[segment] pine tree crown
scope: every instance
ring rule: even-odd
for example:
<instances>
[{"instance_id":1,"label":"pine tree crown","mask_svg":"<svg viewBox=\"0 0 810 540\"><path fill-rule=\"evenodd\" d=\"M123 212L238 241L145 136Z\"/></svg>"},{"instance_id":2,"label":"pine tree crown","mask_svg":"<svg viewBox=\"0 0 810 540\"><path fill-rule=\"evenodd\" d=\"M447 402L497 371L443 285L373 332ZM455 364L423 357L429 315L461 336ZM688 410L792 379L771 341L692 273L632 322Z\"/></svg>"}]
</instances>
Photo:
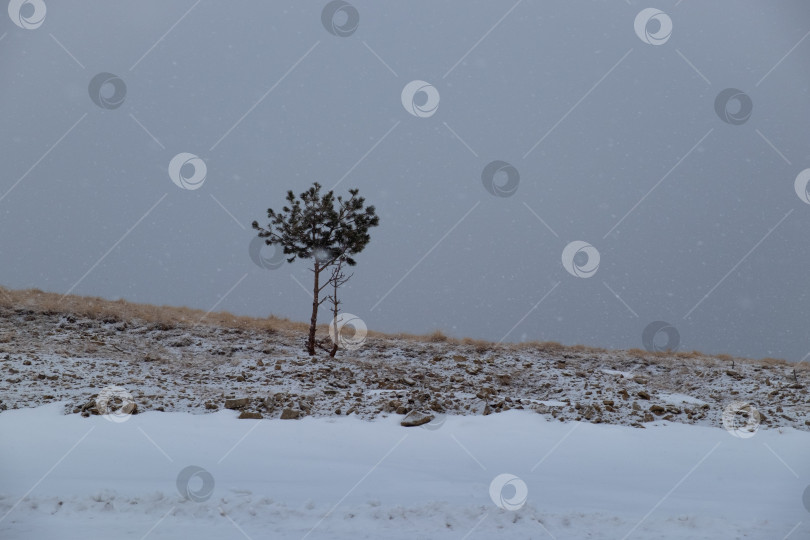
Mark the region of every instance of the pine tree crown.
<instances>
[{"instance_id":1,"label":"pine tree crown","mask_svg":"<svg viewBox=\"0 0 810 540\"><path fill-rule=\"evenodd\" d=\"M290 255L287 261L291 263L296 259L315 259L316 268L325 268L339 259L353 267L356 263L352 256L362 251L370 240L369 229L380 224L374 205L365 207L365 198L358 196L359 188L349 189L350 198L345 199L331 190L321 195L321 185L317 182L297 198L291 189L286 196L287 203L279 213L270 208L267 212L269 223L265 228L254 221L251 226L258 231L258 236L265 239L266 245L280 245L285 255Z\"/></svg>"}]
</instances>

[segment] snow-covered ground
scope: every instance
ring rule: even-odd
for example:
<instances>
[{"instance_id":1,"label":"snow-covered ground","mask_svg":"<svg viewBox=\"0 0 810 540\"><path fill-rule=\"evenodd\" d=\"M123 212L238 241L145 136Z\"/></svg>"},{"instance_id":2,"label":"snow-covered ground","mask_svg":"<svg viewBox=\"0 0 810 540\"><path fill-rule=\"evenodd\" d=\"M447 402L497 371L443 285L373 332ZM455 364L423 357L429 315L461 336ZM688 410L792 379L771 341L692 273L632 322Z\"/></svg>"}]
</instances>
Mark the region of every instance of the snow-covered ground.
<instances>
[{"instance_id":1,"label":"snow-covered ground","mask_svg":"<svg viewBox=\"0 0 810 540\"><path fill-rule=\"evenodd\" d=\"M303 333L290 326L192 324L185 321L151 322L135 317L101 315L90 318L52 309L0 305L0 539L187 538L327 538L778 539L810 538L810 428L806 366L687 353L666 354L567 347L552 343L514 345L372 334L358 350L311 358L302 353ZM108 391L125 398L132 415L110 418L102 414ZM421 427L401 427L404 414L429 413L437 417Z\"/></svg>"},{"instance_id":2,"label":"snow-covered ground","mask_svg":"<svg viewBox=\"0 0 810 540\"><path fill-rule=\"evenodd\" d=\"M417 410L456 415L495 414L514 409L532 410L558 421L583 421L641 427L657 419L720 428L724 411L735 402L756 407L763 427L810 430L808 412L810 368L804 363L794 373L792 366L776 362L710 357L696 353L648 354L643 351L611 351L544 343L518 345L414 339L380 335L370 336L359 350L340 351L335 359L321 353L314 359L303 353L304 333L291 331L266 331L210 325L148 323L139 319L85 318L53 311L39 312L21 308L0 309L0 411L64 401L66 413L94 413L93 402L104 388L117 385L131 394L139 412L155 411L207 413L222 410L230 399L243 400L237 408L252 416L279 418L285 409L300 417L358 416L367 420Z\"/></svg>"},{"instance_id":3,"label":"snow-covered ground","mask_svg":"<svg viewBox=\"0 0 810 540\"><path fill-rule=\"evenodd\" d=\"M420 428L402 428L397 415L368 421L353 417L308 417L301 420L236 420L237 411L224 410L206 415L149 411L115 423L102 416L65 415L63 402L0 413L0 538L82 540L94 538L174 539L271 538L397 538L716 539L809 539L810 514L802 498L810 480L810 433L789 428L760 429L750 438L738 438L722 429L661 421L641 429L619 425L563 422L524 409L483 416L448 416L444 423ZM190 465L188 483L177 476ZM504 473L518 478L499 477L504 489L491 483Z\"/></svg>"}]
</instances>

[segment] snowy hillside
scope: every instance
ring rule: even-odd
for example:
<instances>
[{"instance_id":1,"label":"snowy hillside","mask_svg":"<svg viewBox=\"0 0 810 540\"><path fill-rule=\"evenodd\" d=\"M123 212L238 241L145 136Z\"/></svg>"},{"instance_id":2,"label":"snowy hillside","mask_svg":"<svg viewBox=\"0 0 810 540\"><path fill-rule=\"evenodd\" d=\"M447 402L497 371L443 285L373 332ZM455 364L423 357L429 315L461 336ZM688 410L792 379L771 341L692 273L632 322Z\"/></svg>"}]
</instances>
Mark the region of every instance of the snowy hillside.
<instances>
[{"instance_id":1,"label":"snowy hillside","mask_svg":"<svg viewBox=\"0 0 810 540\"><path fill-rule=\"evenodd\" d=\"M264 418L278 418L286 408L296 417L356 415L366 419L418 410L438 414L491 414L513 409L532 410L559 421L583 420L640 427L657 420L720 427L724 411L732 404L750 404L758 411L760 425L810 430L806 381L810 378L810 366L802 363L796 371L784 362L708 357L696 353L652 354L640 350L612 351L547 343L500 345L483 342L456 342L440 336L415 337L369 336L358 350L341 352L332 360L324 352L313 360L302 351L305 334L288 323L268 328L253 328L246 324L227 325L144 320L103 314L97 318L18 307L0 307L0 370L1 408L32 407L43 403L64 402L66 412L95 413L92 402L105 387L121 387L131 394L139 412L154 410L206 413L229 407Z\"/></svg>"},{"instance_id":2,"label":"snowy hillside","mask_svg":"<svg viewBox=\"0 0 810 540\"><path fill-rule=\"evenodd\" d=\"M810 537L810 463L806 458L810 440L805 366L722 357L604 350L545 343L510 345L450 340L438 334L426 337L370 335L359 350L312 358L302 354L303 332L290 321L248 321L221 314L169 317L170 310L83 299L93 309L75 309L80 297L72 297L61 312L37 295L27 301L5 302L0 313L0 538L46 538L530 538L751 539ZM402 427L415 417L420 427Z\"/></svg>"}]
</instances>

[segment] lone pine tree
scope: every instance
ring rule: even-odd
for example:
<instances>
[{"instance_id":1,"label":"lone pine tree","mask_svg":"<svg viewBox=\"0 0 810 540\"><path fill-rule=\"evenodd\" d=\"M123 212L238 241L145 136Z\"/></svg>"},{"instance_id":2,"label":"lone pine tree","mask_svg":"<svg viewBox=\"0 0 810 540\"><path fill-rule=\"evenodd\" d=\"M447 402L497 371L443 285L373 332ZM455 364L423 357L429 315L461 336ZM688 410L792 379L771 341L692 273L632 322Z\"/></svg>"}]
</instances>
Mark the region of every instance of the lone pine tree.
<instances>
[{"instance_id":1,"label":"lone pine tree","mask_svg":"<svg viewBox=\"0 0 810 540\"><path fill-rule=\"evenodd\" d=\"M288 203L279 213L269 208L267 214L270 223L264 228L254 221L252 225L268 245L281 246L285 255L292 255L287 260L290 264L297 259L312 259L313 287L312 311L306 351L311 355L315 355L318 308L330 296L321 296L321 292L331 284L333 288L333 299L337 299L337 288L347 281L339 270L322 283L321 274L327 269L345 264L351 266L357 265L353 256L361 252L370 240L369 229L378 225L379 219L373 206L365 206L365 198L358 196L359 189L349 189L350 198L344 200L342 196L335 196L332 190L324 194L320 192L322 186L317 182L297 198L290 189L286 198ZM334 347L330 353L334 355Z\"/></svg>"}]
</instances>

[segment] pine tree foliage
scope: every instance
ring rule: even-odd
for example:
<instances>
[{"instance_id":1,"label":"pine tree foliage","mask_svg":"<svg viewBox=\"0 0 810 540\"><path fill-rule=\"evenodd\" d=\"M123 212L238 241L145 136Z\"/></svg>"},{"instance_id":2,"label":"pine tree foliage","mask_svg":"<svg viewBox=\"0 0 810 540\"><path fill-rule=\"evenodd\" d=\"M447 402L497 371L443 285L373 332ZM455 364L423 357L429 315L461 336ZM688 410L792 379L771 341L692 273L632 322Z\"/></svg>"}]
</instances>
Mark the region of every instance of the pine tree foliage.
<instances>
[{"instance_id":1,"label":"pine tree foliage","mask_svg":"<svg viewBox=\"0 0 810 540\"><path fill-rule=\"evenodd\" d=\"M297 259L311 260L314 283L312 313L307 350L310 355L315 355L315 331L317 323L318 308L328 297L321 298L321 291L330 285L332 278L321 284L320 276L323 271L337 264L357 265L354 257L364 249L370 240L369 230L380 223L374 206L366 206L364 198L359 196L359 189L350 189L348 199L336 194L331 190L323 194L318 182L297 197L289 190L286 198L287 204L278 212L270 208L267 212L269 223L264 228L255 220L252 225L267 244L281 247L290 264ZM335 287L334 296L338 295Z\"/></svg>"}]
</instances>

